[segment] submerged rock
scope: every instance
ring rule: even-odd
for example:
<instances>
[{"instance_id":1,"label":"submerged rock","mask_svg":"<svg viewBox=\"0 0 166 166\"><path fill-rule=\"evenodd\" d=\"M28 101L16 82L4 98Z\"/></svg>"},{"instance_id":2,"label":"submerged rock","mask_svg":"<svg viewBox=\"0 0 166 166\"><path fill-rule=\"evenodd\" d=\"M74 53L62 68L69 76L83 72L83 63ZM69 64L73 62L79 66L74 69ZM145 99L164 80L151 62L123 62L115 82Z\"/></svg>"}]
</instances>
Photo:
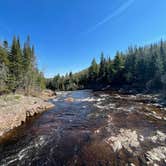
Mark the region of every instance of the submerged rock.
<instances>
[{"instance_id":1,"label":"submerged rock","mask_svg":"<svg viewBox=\"0 0 166 166\"><path fill-rule=\"evenodd\" d=\"M166 142L166 134L161 131L159 131L159 130L154 133L156 134L151 137L148 138L154 143L161 142Z\"/></svg>"},{"instance_id":2,"label":"submerged rock","mask_svg":"<svg viewBox=\"0 0 166 166\"><path fill-rule=\"evenodd\" d=\"M74 102L74 98L68 97L70 98L66 98L65 101L68 102Z\"/></svg>"},{"instance_id":3,"label":"submerged rock","mask_svg":"<svg viewBox=\"0 0 166 166\"><path fill-rule=\"evenodd\" d=\"M138 136L136 132L137 131L133 131L129 129L120 129L120 133L119 134L115 136L111 136L110 138L106 139L106 143L107 143L113 148L114 152L121 150L123 148L124 148L130 152L134 151L132 149L132 148L136 148L140 146L139 139L138 141Z\"/></svg>"},{"instance_id":4,"label":"submerged rock","mask_svg":"<svg viewBox=\"0 0 166 166\"><path fill-rule=\"evenodd\" d=\"M166 147L162 146L158 146L160 147L154 148L146 153L146 156L149 161L148 160L148 164L154 164L156 162L160 162L158 161L164 160L165 163L166 161Z\"/></svg>"}]
</instances>

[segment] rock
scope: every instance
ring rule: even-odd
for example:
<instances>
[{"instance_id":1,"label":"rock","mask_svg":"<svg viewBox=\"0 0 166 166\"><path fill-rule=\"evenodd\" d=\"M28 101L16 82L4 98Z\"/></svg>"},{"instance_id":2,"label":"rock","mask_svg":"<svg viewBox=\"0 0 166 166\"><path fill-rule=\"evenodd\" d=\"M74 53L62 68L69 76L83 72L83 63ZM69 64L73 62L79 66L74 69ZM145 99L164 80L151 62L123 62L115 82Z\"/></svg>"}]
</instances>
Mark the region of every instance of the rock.
<instances>
[{"instance_id":1,"label":"rock","mask_svg":"<svg viewBox=\"0 0 166 166\"><path fill-rule=\"evenodd\" d=\"M56 96L57 95L56 92L55 92L51 90L46 90L42 91L42 93L40 95L41 98L44 99L48 100L49 99L54 99Z\"/></svg>"},{"instance_id":2,"label":"rock","mask_svg":"<svg viewBox=\"0 0 166 166\"><path fill-rule=\"evenodd\" d=\"M119 134L115 136L111 136L110 138L106 139L106 143L107 143L112 147L115 152L121 150L123 146L126 150L127 150L132 153L132 148L136 148L140 146L139 139L138 141L138 136L136 132L137 131L133 131L129 129L125 130L126 129L120 129L120 133Z\"/></svg>"},{"instance_id":3,"label":"rock","mask_svg":"<svg viewBox=\"0 0 166 166\"><path fill-rule=\"evenodd\" d=\"M100 133L100 129L98 129L94 131L95 134L99 134Z\"/></svg>"},{"instance_id":4,"label":"rock","mask_svg":"<svg viewBox=\"0 0 166 166\"><path fill-rule=\"evenodd\" d=\"M146 157L148 160L148 164L154 164L156 161L160 162L158 161L165 160L166 162L166 147L162 146L159 146L159 147L151 149L151 150L146 153Z\"/></svg>"},{"instance_id":5,"label":"rock","mask_svg":"<svg viewBox=\"0 0 166 166\"><path fill-rule=\"evenodd\" d=\"M115 152L121 150L122 149L122 145L120 140L115 140L112 138L114 142L112 146L112 147Z\"/></svg>"},{"instance_id":6,"label":"rock","mask_svg":"<svg viewBox=\"0 0 166 166\"><path fill-rule=\"evenodd\" d=\"M158 143L162 142L166 142L166 134L158 130L157 130L153 136L147 138L150 140L154 143L160 142Z\"/></svg>"},{"instance_id":7,"label":"rock","mask_svg":"<svg viewBox=\"0 0 166 166\"><path fill-rule=\"evenodd\" d=\"M1 106L4 100L2 96L0 98L0 136L3 136L3 134L14 128L19 126L24 122L25 122L28 117L31 117L37 114L41 113L46 110L54 107L54 105L48 102L46 102L42 99L34 97L22 96L21 94L19 97L15 95L7 95L9 96L5 96L6 106Z\"/></svg>"},{"instance_id":8,"label":"rock","mask_svg":"<svg viewBox=\"0 0 166 166\"><path fill-rule=\"evenodd\" d=\"M131 163L130 162L130 166L135 166L135 164Z\"/></svg>"},{"instance_id":9,"label":"rock","mask_svg":"<svg viewBox=\"0 0 166 166\"><path fill-rule=\"evenodd\" d=\"M74 102L74 99L71 97L67 98L64 100L67 102Z\"/></svg>"}]
</instances>

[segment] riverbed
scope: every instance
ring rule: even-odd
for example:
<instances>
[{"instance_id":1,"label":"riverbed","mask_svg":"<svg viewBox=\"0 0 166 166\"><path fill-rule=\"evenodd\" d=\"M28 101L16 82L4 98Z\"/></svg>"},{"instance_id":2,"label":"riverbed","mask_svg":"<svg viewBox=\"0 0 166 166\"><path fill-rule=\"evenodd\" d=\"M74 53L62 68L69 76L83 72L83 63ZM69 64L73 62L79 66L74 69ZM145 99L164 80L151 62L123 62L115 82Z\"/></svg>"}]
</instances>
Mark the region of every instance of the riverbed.
<instances>
[{"instance_id":1,"label":"riverbed","mask_svg":"<svg viewBox=\"0 0 166 166\"><path fill-rule=\"evenodd\" d=\"M135 166L144 165L166 165L166 109L158 104L151 101L151 96L138 94L139 95L133 95L121 94L114 92L94 92L87 90L82 91L64 92L57 93L57 97L51 101L55 106L55 108L29 119L26 123L10 132L4 138L0 140L0 165L28 165L43 166L47 165L64 166L62 165L71 166L77 165L80 166L101 166L118 165L122 166L127 165Z\"/></svg>"}]
</instances>

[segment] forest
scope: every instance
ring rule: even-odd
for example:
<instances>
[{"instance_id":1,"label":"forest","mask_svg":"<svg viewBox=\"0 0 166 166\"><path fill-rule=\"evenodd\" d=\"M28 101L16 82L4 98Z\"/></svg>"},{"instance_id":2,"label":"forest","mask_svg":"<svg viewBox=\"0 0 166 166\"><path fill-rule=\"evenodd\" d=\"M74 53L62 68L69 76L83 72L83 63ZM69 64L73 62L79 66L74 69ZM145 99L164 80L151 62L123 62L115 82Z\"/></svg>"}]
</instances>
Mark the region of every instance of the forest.
<instances>
[{"instance_id":1,"label":"forest","mask_svg":"<svg viewBox=\"0 0 166 166\"><path fill-rule=\"evenodd\" d=\"M36 92L40 92L41 90L45 88L45 79L43 73L39 71L37 67L35 53L34 46L31 46L30 41L30 37L28 36L26 41L23 45L23 48L21 44L19 37L14 36L11 45L9 45L8 41L5 41L0 44L0 94L4 94L12 92L20 92L25 94L26 95L35 95Z\"/></svg>"},{"instance_id":2,"label":"forest","mask_svg":"<svg viewBox=\"0 0 166 166\"><path fill-rule=\"evenodd\" d=\"M100 63L97 63L95 59L93 59L91 65L86 69L80 72L72 74L72 72L68 73L64 76L57 75L51 79L47 79L47 88L54 90L69 90L84 89L86 88L99 90L100 89L108 87L120 88L133 89L139 91L145 91L150 92L155 91L162 91L166 89L166 42L162 40L160 42L146 46L142 47L129 47L125 53L118 51L113 59L104 56L104 53L101 53Z\"/></svg>"},{"instance_id":3,"label":"forest","mask_svg":"<svg viewBox=\"0 0 166 166\"><path fill-rule=\"evenodd\" d=\"M32 94L32 95L42 90L46 87L53 90L61 90L65 91L69 90L86 89L92 89L99 90L108 87L119 88L134 89L138 91L162 91L166 89L166 42L162 40L157 43L142 47L129 47L126 52L122 52L118 51L113 59L109 57L105 57L104 53L101 53L100 63L97 63L95 59L92 60L91 64L88 68L77 73L68 72L65 76L57 75L53 78L45 79L43 73L39 71L37 67L34 46L31 45L30 41L30 37L28 36L25 43L21 45L19 37L14 37L10 46L6 40L0 44L0 94L12 92L17 92L21 91L27 95Z\"/></svg>"}]
</instances>

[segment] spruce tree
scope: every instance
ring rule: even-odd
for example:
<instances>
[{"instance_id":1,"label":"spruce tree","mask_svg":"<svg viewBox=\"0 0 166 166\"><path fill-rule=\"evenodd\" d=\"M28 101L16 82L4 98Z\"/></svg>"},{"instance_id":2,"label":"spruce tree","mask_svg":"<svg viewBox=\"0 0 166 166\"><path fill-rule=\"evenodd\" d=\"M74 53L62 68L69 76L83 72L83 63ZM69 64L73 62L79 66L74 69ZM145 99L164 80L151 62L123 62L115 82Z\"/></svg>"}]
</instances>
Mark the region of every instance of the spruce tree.
<instances>
[{"instance_id":1,"label":"spruce tree","mask_svg":"<svg viewBox=\"0 0 166 166\"><path fill-rule=\"evenodd\" d=\"M20 44L19 38L17 38L14 36L11 48L11 51L9 55L9 62L10 80L9 78L10 82L11 90L15 91L20 85L20 84L22 80L22 52Z\"/></svg>"},{"instance_id":2,"label":"spruce tree","mask_svg":"<svg viewBox=\"0 0 166 166\"><path fill-rule=\"evenodd\" d=\"M95 82L96 82L97 76L98 78L99 69L98 65L95 59L95 57L92 61L91 66L89 68L89 80Z\"/></svg>"}]
</instances>

